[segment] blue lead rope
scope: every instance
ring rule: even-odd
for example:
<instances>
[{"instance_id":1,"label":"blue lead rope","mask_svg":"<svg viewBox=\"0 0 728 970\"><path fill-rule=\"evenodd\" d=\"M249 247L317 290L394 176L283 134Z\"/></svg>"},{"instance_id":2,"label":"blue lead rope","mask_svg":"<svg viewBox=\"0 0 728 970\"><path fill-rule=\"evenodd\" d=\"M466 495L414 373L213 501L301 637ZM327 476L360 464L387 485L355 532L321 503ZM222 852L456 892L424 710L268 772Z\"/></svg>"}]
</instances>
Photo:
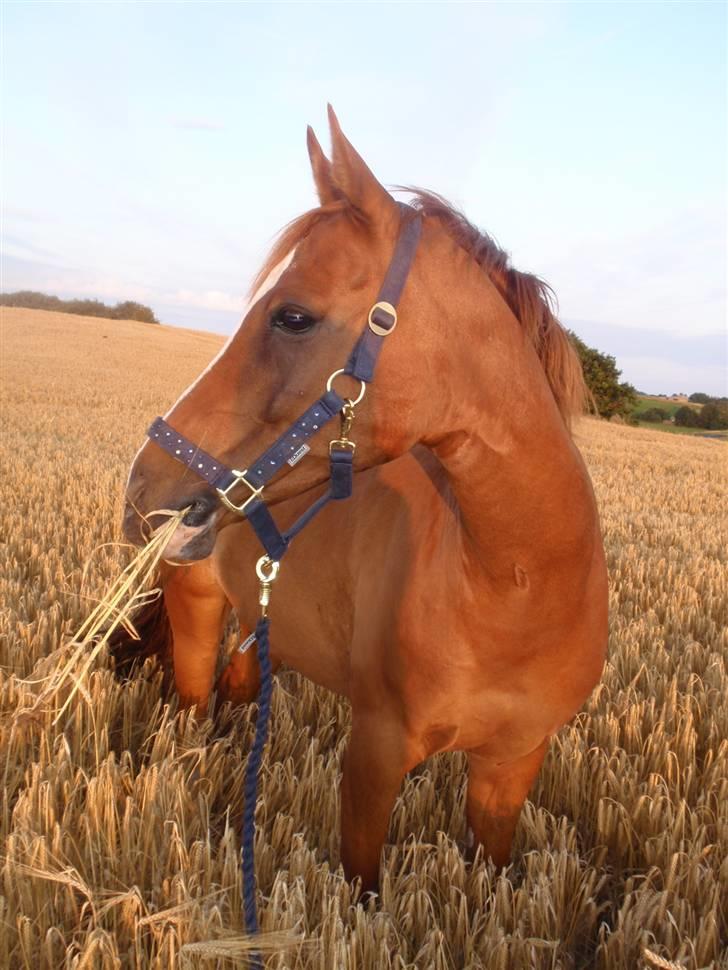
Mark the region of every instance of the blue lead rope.
<instances>
[{"instance_id":1,"label":"blue lead rope","mask_svg":"<svg viewBox=\"0 0 728 970\"><path fill-rule=\"evenodd\" d=\"M256 906L256 886L254 856L255 818L258 776L268 735L272 690L273 685L269 643L269 621L266 616L258 620L255 633L261 680L253 744L246 763L244 782L244 805L242 831L242 873L244 914L246 931L250 934L257 934L259 930ZM259 953L254 951L251 955L251 966L256 970L261 970L263 964Z\"/></svg>"}]
</instances>

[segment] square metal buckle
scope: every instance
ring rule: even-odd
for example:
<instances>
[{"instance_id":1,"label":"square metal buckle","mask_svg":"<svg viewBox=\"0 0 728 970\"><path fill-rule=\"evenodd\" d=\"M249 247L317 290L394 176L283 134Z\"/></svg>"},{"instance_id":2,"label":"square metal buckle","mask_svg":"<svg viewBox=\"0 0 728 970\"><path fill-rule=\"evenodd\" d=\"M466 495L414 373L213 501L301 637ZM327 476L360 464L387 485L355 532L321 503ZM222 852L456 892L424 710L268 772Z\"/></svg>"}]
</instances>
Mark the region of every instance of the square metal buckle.
<instances>
[{"instance_id":1,"label":"square metal buckle","mask_svg":"<svg viewBox=\"0 0 728 970\"><path fill-rule=\"evenodd\" d=\"M241 471L232 468L232 472L235 478L225 489L218 488L217 491L222 501L229 509L238 513L243 513L247 506L258 497L262 495L263 487L256 488L244 477L247 473L248 469ZM250 489L251 493L241 505L236 505L228 498L228 494L240 483L244 484Z\"/></svg>"}]
</instances>

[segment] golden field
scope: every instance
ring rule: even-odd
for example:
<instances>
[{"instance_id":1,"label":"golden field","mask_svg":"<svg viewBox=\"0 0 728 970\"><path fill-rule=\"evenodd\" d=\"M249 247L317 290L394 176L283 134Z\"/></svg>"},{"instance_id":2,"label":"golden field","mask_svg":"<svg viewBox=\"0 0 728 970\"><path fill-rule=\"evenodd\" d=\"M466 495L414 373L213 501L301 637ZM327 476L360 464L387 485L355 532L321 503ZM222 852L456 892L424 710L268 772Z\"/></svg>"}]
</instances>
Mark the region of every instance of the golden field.
<instances>
[{"instance_id":1,"label":"golden field","mask_svg":"<svg viewBox=\"0 0 728 970\"><path fill-rule=\"evenodd\" d=\"M264 931L281 931L289 947L272 953L268 967L315 970L461 970L628 970L653 967L716 968L728 965L728 610L726 445L585 420L576 431L600 499L611 577L611 653L602 681L578 717L558 734L521 819L513 864L501 875L481 859L466 867L459 848L464 836L464 758L439 756L408 777L393 815L379 899L361 900L338 868L337 785L348 720L347 704L289 671L278 677L258 811L257 861ZM118 571L128 553L107 543L117 539L125 473L151 419L164 411L222 345L218 336L140 324L14 309L3 311L0 633L0 742L2 746L0 968L66 969L244 967L238 837L244 760L251 741L252 711L224 711L215 719L197 721L161 694L160 673L149 665L133 680L119 684L104 652L57 723L63 692L48 706L36 704L48 676L67 656L62 648Z\"/></svg>"}]
</instances>

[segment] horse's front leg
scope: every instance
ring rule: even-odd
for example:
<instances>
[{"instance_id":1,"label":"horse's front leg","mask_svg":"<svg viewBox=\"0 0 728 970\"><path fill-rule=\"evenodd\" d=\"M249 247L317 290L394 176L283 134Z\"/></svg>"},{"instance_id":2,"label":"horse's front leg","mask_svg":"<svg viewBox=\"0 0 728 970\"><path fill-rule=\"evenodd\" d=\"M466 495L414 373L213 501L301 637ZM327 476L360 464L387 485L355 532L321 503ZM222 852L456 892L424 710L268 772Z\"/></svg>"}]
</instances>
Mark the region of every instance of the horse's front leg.
<instances>
[{"instance_id":1,"label":"horse's front leg","mask_svg":"<svg viewBox=\"0 0 728 970\"><path fill-rule=\"evenodd\" d=\"M174 681L182 706L195 706L199 715L203 716L206 712L214 676L223 628L229 611L230 605L212 570L208 560L174 569L164 587L163 593L172 631L173 645Z\"/></svg>"},{"instance_id":2,"label":"horse's front leg","mask_svg":"<svg viewBox=\"0 0 728 970\"><path fill-rule=\"evenodd\" d=\"M530 753L516 760L499 764L494 762L492 755L485 756L477 751L468 752L468 779L466 813L469 834L473 839L471 850L473 855L479 844L484 847L486 857L490 856L497 867L503 867L510 861L512 841L525 799L541 767L550 740L548 736Z\"/></svg>"},{"instance_id":3,"label":"horse's front leg","mask_svg":"<svg viewBox=\"0 0 728 970\"><path fill-rule=\"evenodd\" d=\"M257 658L256 643L252 643L242 654L238 648L233 652L216 685L218 705L228 701L234 706L238 706L252 702L257 696L260 686L260 670ZM275 673L281 663L271 652L271 671Z\"/></svg>"},{"instance_id":4,"label":"horse's front leg","mask_svg":"<svg viewBox=\"0 0 728 970\"><path fill-rule=\"evenodd\" d=\"M341 859L347 878L361 877L363 890L376 890L378 884L380 855L387 835L392 808L404 777L420 760L402 726L389 718L387 712L358 713L355 708L352 713L352 726L350 739L344 756L341 789Z\"/></svg>"}]
</instances>

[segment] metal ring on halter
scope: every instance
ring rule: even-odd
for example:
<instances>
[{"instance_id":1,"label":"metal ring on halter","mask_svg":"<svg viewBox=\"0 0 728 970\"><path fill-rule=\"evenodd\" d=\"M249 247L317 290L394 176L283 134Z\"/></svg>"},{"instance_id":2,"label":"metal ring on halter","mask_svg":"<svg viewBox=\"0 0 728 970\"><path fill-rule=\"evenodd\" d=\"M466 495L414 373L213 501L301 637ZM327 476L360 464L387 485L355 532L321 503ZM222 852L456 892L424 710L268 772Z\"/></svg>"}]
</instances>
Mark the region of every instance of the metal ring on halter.
<instances>
[{"instance_id":1,"label":"metal ring on halter","mask_svg":"<svg viewBox=\"0 0 728 970\"><path fill-rule=\"evenodd\" d=\"M264 555L256 562L256 574L261 583L270 584L276 580L280 567L280 562L271 559L268 555Z\"/></svg>"},{"instance_id":2,"label":"metal ring on halter","mask_svg":"<svg viewBox=\"0 0 728 970\"><path fill-rule=\"evenodd\" d=\"M364 398L366 391L366 385L364 381L360 380L359 382L361 386L359 394L355 399L347 399L352 406L358 405ZM333 383L336 377L345 373L345 369L339 369L331 374L327 381L326 388L327 391L331 391Z\"/></svg>"}]
</instances>

